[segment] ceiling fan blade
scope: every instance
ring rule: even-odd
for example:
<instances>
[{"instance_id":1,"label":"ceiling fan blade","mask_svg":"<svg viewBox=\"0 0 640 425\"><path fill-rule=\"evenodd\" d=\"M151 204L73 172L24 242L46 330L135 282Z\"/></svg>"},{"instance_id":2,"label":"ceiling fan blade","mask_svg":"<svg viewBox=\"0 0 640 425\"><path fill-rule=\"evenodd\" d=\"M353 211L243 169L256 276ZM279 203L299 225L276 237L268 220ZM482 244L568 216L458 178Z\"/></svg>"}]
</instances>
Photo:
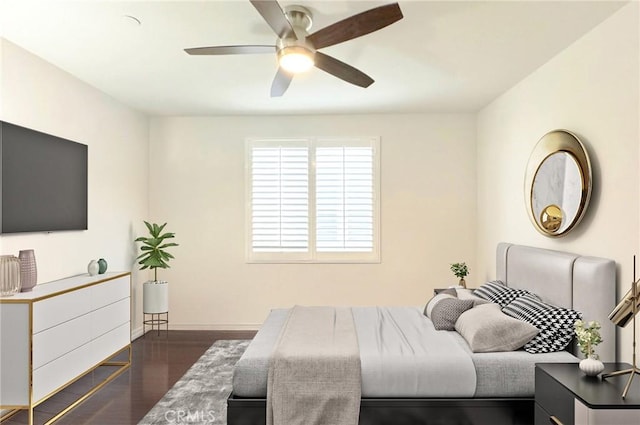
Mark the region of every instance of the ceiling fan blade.
<instances>
[{"instance_id":1,"label":"ceiling fan blade","mask_svg":"<svg viewBox=\"0 0 640 425\"><path fill-rule=\"evenodd\" d=\"M219 55L242 54L249 54L272 53L276 53L276 46L264 45L239 45L235 46L223 46L201 47L183 49L190 55Z\"/></svg>"},{"instance_id":2,"label":"ceiling fan blade","mask_svg":"<svg viewBox=\"0 0 640 425\"><path fill-rule=\"evenodd\" d=\"M293 74L286 71L279 67L272 84L271 89L271 97L280 97L285 93L289 86L293 78Z\"/></svg>"},{"instance_id":3,"label":"ceiling fan blade","mask_svg":"<svg viewBox=\"0 0 640 425\"><path fill-rule=\"evenodd\" d=\"M385 27L403 18L403 15L398 4L394 3L387 5L375 8L350 17L321 29L310 35L305 39L312 43L316 49L331 46L352 39L365 35Z\"/></svg>"},{"instance_id":4,"label":"ceiling fan blade","mask_svg":"<svg viewBox=\"0 0 640 425\"><path fill-rule=\"evenodd\" d=\"M278 36L280 38L292 37L297 40L297 37L291 25L284 12L276 0L250 0L251 3L257 10Z\"/></svg>"},{"instance_id":5,"label":"ceiling fan blade","mask_svg":"<svg viewBox=\"0 0 640 425\"><path fill-rule=\"evenodd\" d=\"M316 51L315 56L315 66L320 69L334 76L352 84L365 88L371 85L374 81L372 78L355 68L349 65L323 53Z\"/></svg>"}]
</instances>

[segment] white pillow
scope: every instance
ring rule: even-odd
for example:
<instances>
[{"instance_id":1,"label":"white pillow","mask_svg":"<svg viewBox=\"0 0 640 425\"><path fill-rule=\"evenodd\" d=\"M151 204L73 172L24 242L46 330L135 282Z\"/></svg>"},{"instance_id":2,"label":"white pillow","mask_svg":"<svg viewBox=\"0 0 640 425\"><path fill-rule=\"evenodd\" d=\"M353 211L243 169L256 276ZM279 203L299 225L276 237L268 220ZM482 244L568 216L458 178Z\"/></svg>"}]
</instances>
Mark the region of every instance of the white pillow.
<instances>
[{"instance_id":1,"label":"white pillow","mask_svg":"<svg viewBox=\"0 0 640 425\"><path fill-rule=\"evenodd\" d=\"M522 347L538 333L538 329L532 325L504 314L498 304L490 303L477 306L461 314L455 324L455 329L466 340L473 352L497 352L517 350Z\"/></svg>"}]
</instances>

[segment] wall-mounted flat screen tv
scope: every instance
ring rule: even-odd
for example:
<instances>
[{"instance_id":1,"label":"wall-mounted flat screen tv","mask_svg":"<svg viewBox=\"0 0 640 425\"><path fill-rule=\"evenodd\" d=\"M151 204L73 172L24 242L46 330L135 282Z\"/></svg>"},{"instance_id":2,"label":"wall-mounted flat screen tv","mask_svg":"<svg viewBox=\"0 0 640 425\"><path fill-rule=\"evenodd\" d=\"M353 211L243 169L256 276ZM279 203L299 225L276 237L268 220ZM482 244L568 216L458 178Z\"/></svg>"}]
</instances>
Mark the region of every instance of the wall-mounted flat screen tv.
<instances>
[{"instance_id":1,"label":"wall-mounted flat screen tv","mask_svg":"<svg viewBox=\"0 0 640 425\"><path fill-rule=\"evenodd\" d=\"M0 121L0 203L0 233L44 232L72 230L86 230L88 225L88 149L86 145L5 122Z\"/></svg>"}]
</instances>

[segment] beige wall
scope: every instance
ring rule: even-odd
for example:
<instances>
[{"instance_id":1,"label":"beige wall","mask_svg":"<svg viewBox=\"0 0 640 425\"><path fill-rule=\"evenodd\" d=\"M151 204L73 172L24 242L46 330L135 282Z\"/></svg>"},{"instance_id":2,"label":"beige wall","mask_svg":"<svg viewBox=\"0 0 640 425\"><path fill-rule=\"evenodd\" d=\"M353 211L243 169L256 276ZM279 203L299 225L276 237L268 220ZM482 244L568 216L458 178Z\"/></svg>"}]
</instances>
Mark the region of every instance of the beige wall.
<instances>
[{"instance_id":1,"label":"beige wall","mask_svg":"<svg viewBox=\"0 0 640 425\"><path fill-rule=\"evenodd\" d=\"M89 190L88 231L80 231L7 235L0 236L0 253L17 255L20 249L34 249L38 268L38 282L41 283L87 272L87 265L91 259L104 258L108 261L110 270L131 270L135 258L134 233L144 227L142 220L148 214L148 119L77 79L6 40L0 39L1 64L0 97L0 119L88 145ZM141 322L140 299L134 312L137 328ZM134 285L135 293L140 289Z\"/></svg>"},{"instance_id":2,"label":"beige wall","mask_svg":"<svg viewBox=\"0 0 640 425\"><path fill-rule=\"evenodd\" d=\"M638 3L629 4L481 111L478 115L478 241L477 258L480 272L487 278L493 275L496 243L505 241L611 258L618 263L618 292L626 291L632 279L632 255L640 253L639 216L639 171L640 118L639 95L640 89ZM591 203L582 223L567 236L555 239L544 237L534 229L526 213L523 189L524 175L529 155L539 138L547 132L558 128L564 128L578 134L590 153L593 167L594 185ZM619 353L623 360L631 361L631 328L620 331Z\"/></svg>"},{"instance_id":3,"label":"beige wall","mask_svg":"<svg viewBox=\"0 0 640 425\"><path fill-rule=\"evenodd\" d=\"M308 116L189 118L155 118L151 120L151 171L150 206L154 220L169 222L168 229L175 232L180 246L174 250L176 258L171 269L159 274L170 281L170 305L172 326L176 328L257 328L272 308L296 304L319 305L422 305L435 288L456 283L448 267L451 262L467 261L471 268L471 281L475 270L475 174L475 116L471 114L451 115ZM245 264L245 189L244 182L245 138L249 136L345 136L350 135L381 136L381 219L382 263L375 264Z\"/></svg>"},{"instance_id":4,"label":"beige wall","mask_svg":"<svg viewBox=\"0 0 640 425\"><path fill-rule=\"evenodd\" d=\"M136 269L134 238L144 232L141 220L169 221L169 230L177 233L176 261L159 276L171 282L171 321L173 328L257 328L271 308L300 304L385 305L422 305L434 289L456 282L448 269L451 262L466 261L471 267L471 286L494 276L494 249L499 240L615 258L619 265L619 291L631 280L631 255L640 252L639 165L638 3L634 1L477 114L421 114L391 115L157 118L148 119L62 71L6 41L0 40L0 119L89 144L90 163L89 231L0 236L0 253L13 255L21 249L35 248L41 282L85 272L89 259L105 257L113 270L134 270L135 328L141 327L141 283L148 276ZM244 256L244 139L249 136L342 136L371 135L381 136L382 166L381 222L382 262L378 264L246 264ZM524 209L523 180L529 153L541 135L554 128L568 128L581 136L592 156L595 181L592 204L581 226L565 238L551 240L535 232ZM624 329L622 359L628 360L630 332Z\"/></svg>"}]
</instances>

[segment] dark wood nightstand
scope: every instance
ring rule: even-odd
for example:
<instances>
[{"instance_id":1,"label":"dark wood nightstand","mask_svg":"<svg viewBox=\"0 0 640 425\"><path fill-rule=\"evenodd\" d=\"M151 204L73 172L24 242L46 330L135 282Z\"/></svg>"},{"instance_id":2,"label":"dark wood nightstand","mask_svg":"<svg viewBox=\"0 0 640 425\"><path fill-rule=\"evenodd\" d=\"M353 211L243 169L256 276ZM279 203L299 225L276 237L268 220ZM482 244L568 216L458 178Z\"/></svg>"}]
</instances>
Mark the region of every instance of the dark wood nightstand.
<instances>
[{"instance_id":1,"label":"dark wood nightstand","mask_svg":"<svg viewBox=\"0 0 640 425\"><path fill-rule=\"evenodd\" d=\"M599 377L588 377L580 371L577 363L537 363L535 370L535 425L549 424L566 425L640 425L640 380L634 381L625 400L621 397L624 387L627 382L627 377L613 377L604 381ZM604 374L617 370L629 368L630 364L622 363L605 363Z\"/></svg>"}]
</instances>

